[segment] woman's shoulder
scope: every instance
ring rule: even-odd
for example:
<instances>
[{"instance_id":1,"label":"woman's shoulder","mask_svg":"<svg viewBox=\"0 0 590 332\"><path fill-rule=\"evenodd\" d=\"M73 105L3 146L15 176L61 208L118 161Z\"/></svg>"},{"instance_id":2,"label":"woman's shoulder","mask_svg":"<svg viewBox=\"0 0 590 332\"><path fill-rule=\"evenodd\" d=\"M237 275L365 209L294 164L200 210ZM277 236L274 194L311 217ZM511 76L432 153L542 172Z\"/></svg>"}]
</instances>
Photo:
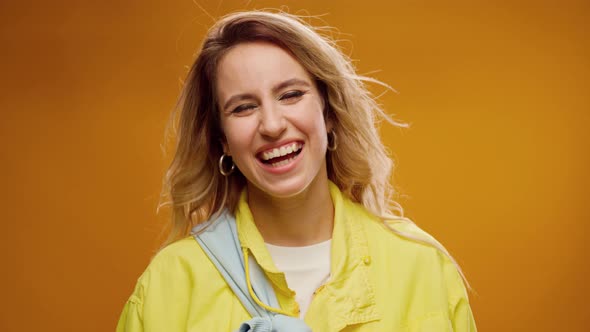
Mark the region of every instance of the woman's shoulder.
<instances>
[{"instance_id":1,"label":"woman's shoulder","mask_svg":"<svg viewBox=\"0 0 590 332\"><path fill-rule=\"evenodd\" d=\"M359 203L346 198L343 205L346 216L364 224L366 231L371 238L377 237L381 237L388 242L398 242L399 239L404 244L408 238L422 239L428 242L435 241L434 237L419 227L410 219L405 217L392 215L385 217L380 217L369 211L366 207ZM412 245L410 242L406 244Z\"/></svg>"},{"instance_id":2,"label":"woman's shoulder","mask_svg":"<svg viewBox=\"0 0 590 332\"><path fill-rule=\"evenodd\" d=\"M191 235L186 237L178 240L167 245L158 251L152 259L151 264L162 264L159 262L163 262L173 260L187 260L193 259L196 253L200 247L196 241Z\"/></svg>"},{"instance_id":3,"label":"woman's shoulder","mask_svg":"<svg viewBox=\"0 0 590 332\"><path fill-rule=\"evenodd\" d=\"M399 264L403 261L415 266L416 264L437 265L444 265L450 262L448 257L444 254L445 250L441 243L432 235L418 226L410 218L392 216L388 218L381 218L373 215L366 211L367 217L365 224L365 229L371 247L374 247L375 252L388 256L395 256L395 261Z\"/></svg>"},{"instance_id":4,"label":"woman's shoulder","mask_svg":"<svg viewBox=\"0 0 590 332\"><path fill-rule=\"evenodd\" d=\"M422 294L419 301L413 298L414 302L431 309L442 308L444 312L448 314L455 330L476 331L469 303L468 291L460 269L443 245L433 236L408 219L390 219L380 222L382 226L377 231L379 225L374 225L375 233L380 240L369 242L373 247L372 254L377 255L380 263L375 266L377 276L386 275L391 277L391 271L395 271L396 280L411 281L417 292L412 294ZM387 285L382 287L395 287L391 278L384 278ZM405 283L399 283L400 289L405 289L410 286Z\"/></svg>"},{"instance_id":5,"label":"woman's shoulder","mask_svg":"<svg viewBox=\"0 0 590 332\"><path fill-rule=\"evenodd\" d=\"M400 218L392 217L393 218L383 219L377 218L370 226L371 237L380 239L383 245L394 252L401 253L407 256L408 254L425 256L437 256L438 251L437 247L441 246L439 242L432 235L425 231L409 219L401 217Z\"/></svg>"},{"instance_id":6,"label":"woman's shoulder","mask_svg":"<svg viewBox=\"0 0 590 332\"><path fill-rule=\"evenodd\" d=\"M119 322L117 331L144 331L144 326L151 326L150 330L165 331L178 331L186 329L183 325L189 318L191 305L204 298L210 298L215 291L223 288L223 280L197 242L193 237L186 237L168 245L159 251L152 259L138 280L134 289L125 306Z\"/></svg>"},{"instance_id":7,"label":"woman's shoulder","mask_svg":"<svg viewBox=\"0 0 590 332\"><path fill-rule=\"evenodd\" d=\"M432 235L418 226L414 221L408 218L404 217L391 217L393 218L382 219L381 221L382 227L390 234L394 234L398 235L396 238L402 237L405 240L414 240L410 243L419 243L438 244L438 242L433 235Z\"/></svg>"},{"instance_id":8,"label":"woman's shoulder","mask_svg":"<svg viewBox=\"0 0 590 332\"><path fill-rule=\"evenodd\" d=\"M206 255L193 237L187 237L176 241L166 246L156 253L139 279L139 284L158 284L170 282L178 283L183 281L192 282L192 278L197 275L195 272L207 265L208 260Z\"/></svg>"},{"instance_id":9,"label":"woman's shoulder","mask_svg":"<svg viewBox=\"0 0 590 332\"><path fill-rule=\"evenodd\" d=\"M410 219L393 215L386 217L379 217L372 213L360 203L353 202L350 200L344 200L343 210L345 217L357 225L362 225L362 229L366 236L367 243L373 255L382 256L383 261L390 261L390 258L395 258L396 264L405 262L410 265L423 264L434 265L438 260L438 263L444 263L444 257L440 255L439 249L443 246L431 235L419 227Z\"/></svg>"},{"instance_id":10,"label":"woman's shoulder","mask_svg":"<svg viewBox=\"0 0 590 332\"><path fill-rule=\"evenodd\" d=\"M390 263L399 272L404 271L413 275L420 275L423 280L435 284L444 284L451 303L461 298L467 298L466 288L459 268L445 248L435 237L422 229L408 218L392 218L383 220L373 226L375 230L373 234L378 240L369 242L375 247L373 253L384 256L381 261Z\"/></svg>"}]
</instances>

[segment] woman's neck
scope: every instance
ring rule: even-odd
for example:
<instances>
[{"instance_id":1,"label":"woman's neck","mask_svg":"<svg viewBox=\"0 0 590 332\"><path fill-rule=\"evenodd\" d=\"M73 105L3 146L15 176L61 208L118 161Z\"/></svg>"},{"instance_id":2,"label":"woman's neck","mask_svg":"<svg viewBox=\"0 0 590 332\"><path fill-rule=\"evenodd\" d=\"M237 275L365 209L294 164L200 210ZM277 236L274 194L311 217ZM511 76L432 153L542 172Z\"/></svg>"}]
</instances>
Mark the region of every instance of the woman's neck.
<instances>
[{"instance_id":1,"label":"woman's neck","mask_svg":"<svg viewBox=\"0 0 590 332\"><path fill-rule=\"evenodd\" d=\"M284 246L305 246L329 240L332 236L334 209L327 177L318 176L304 191L292 197L286 198L275 198L249 185L248 190L248 201L255 223L265 242L275 245Z\"/></svg>"}]
</instances>

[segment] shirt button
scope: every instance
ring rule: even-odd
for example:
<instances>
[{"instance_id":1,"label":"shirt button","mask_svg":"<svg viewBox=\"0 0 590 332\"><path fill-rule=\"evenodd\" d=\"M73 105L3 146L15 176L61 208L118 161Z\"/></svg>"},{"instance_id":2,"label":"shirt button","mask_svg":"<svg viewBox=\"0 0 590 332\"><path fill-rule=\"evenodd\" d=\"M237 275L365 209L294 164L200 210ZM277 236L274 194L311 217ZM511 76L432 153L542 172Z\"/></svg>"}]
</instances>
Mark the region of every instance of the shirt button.
<instances>
[{"instance_id":1,"label":"shirt button","mask_svg":"<svg viewBox=\"0 0 590 332\"><path fill-rule=\"evenodd\" d=\"M366 265L370 265L371 261L371 257L369 256L364 256L363 259L362 258L364 264Z\"/></svg>"}]
</instances>

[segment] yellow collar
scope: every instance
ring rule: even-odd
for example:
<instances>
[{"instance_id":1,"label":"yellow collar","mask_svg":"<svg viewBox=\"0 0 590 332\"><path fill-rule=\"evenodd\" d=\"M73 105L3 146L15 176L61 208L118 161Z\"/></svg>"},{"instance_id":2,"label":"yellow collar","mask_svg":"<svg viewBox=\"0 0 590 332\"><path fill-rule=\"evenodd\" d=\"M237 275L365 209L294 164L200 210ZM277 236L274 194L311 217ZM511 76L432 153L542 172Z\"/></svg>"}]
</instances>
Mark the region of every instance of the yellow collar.
<instances>
[{"instance_id":1,"label":"yellow collar","mask_svg":"<svg viewBox=\"0 0 590 332\"><path fill-rule=\"evenodd\" d=\"M334 227L332 235L331 254L331 276L324 288L331 293L335 306L326 310L335 310L334 315L329 315L322 318L329 330L338 327L379 319L380 315L376 312L376 307L373 284L370 280L369 271L371 260L364 224L376 218L368 213L361 205L354 203L344 196L335 184L329 181L329 188L334 207ZM250 251L273 285L283 309L292 312L297 312L298 308L294 298L294 294L288 287L284 274L278 270L274 264L263 239L254 222L253 217L247 202L247 193L245 189L241 195L236 211L236 219L239 238L242 248L246 248ZM308 316L316 314L311 311Z\"/></svg>"}]
</instances>

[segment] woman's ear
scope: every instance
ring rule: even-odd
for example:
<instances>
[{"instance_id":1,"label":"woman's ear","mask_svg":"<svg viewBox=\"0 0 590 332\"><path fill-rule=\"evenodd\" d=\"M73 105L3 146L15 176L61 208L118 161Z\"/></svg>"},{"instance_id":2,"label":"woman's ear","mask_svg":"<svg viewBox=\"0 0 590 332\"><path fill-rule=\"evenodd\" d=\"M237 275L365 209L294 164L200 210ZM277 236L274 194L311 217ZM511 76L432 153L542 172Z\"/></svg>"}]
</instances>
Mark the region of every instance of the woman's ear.
<instances>
[{"instance_id":1,"label":"woman's ear","mask_svg":"<svg viewBox=\"0 0 590 332\"><path fill-rule=\"evenodd\" d=\"M325 83L318 79L316 79L316 87L319 93L320 100L326 125L327 126L328 126L330 117L330 105L329 103L327 87Z\"/></svg>"},{"instance_id":2,"label":"woman's ear","mask_svg":"<svg viewBox=\"0 0 590 332\"><path fill-rule=\"evenodd\" d=\"M332 131L333 131L334 127L332 119L329 117L328 116L325 120L326 126L326 130L328 133Z\"/></svg>"},{"instance_id":3,"label":"woman's ear","mask_svg":"<svg viewBox=\"0 0 590 332\"><path fill-rule=\"evenodd\" d=\"M334 128L334 123L333 116L334 116L330 109L329 103L326 99L322 99L324 100L324 106L323 110L324 115L324 119L327 132L331 132Z\"/></svg>"},{"instance_id":4,"label":"woman's ear","mask_svg":"<svg viewBox=\"0 0 590 332\"><path fill-rule=\"evenodd\" d=\"M223 153L228 156L231 156L231 151L230 153L229 147L224 138L220 143L221 143L222 147Z\"/></svg>"}]
</instances>

